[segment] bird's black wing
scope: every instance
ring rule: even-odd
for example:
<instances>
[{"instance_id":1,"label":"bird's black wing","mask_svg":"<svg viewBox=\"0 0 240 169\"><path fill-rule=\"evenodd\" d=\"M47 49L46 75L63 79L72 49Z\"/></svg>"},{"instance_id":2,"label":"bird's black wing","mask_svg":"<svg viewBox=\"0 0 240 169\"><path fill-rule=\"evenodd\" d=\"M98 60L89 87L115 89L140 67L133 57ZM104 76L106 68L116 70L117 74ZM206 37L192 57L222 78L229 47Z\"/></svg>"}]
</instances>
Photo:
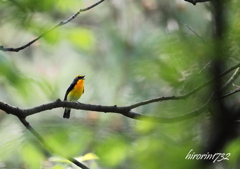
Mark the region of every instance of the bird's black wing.
<instances>
[{"instance_id":1,"label":"bird's black wing","mask_svg":"<svg viewBox=\"0 0 240 169\"><path fill-rule=\"evenodd\" d=\"M68 88L65 94L64 101L68 100L67 99L67 96L69 92L73 89L76 83L75 79Z\"/></svg>"}]
</instances>

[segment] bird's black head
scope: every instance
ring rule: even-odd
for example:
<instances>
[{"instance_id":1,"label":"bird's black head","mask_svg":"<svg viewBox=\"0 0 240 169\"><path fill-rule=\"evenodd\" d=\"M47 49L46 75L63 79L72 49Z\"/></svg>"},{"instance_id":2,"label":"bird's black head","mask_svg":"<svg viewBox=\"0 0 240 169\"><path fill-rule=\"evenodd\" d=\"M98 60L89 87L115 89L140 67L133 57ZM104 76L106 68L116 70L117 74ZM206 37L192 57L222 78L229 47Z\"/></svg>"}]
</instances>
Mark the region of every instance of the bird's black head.
<instances>
[{"instance_id":1,"label":"bird's black head","mask_svg":"<svg viewBox=\"0 0 240 169\"><path fill-rule=\"evenodd\" d=\"M80 80L80 79L84 80L85 75L79 75L75 77L75 80Z\"/></svg>"}]
</instances>

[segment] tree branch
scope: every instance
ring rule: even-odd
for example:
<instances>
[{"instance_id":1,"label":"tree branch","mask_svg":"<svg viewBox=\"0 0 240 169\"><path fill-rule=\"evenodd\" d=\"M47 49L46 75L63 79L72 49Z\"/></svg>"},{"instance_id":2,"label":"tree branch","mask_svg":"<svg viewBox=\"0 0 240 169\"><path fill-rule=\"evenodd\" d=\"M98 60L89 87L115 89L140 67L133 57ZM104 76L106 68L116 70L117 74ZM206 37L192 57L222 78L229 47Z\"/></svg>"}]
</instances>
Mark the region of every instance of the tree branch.
<instances>
[{"instance_id":1,"label":"tree branch","mask_svg":"<svg viewBox=\"0 0 240 169\"><path fill-rule=\"evenodd\" d=\"M213 93L209 98L207 102L199 108L187 113L178 116L172 117L163 117L149 116L136 113L131 111L131 109L144 105L154 102L166 100L174 100L183 99L198 91L203 87L211 83L211 82L216 79L212 79L184 95L180 96L161 97L145 101L128 106L122 107L113 106L109 106L93 105L73 102L63 101L59 99L51 103L41 105L33 108L27 109L20 109L3 102L0 102L0 109L4 110L7 113L17 116L24 126L42 143L45 148L52 152L54 152L41 135L36 131L33 128L26 120L26 117L43 111L53 109L59 107L65 107L78 109L95 111L104 112L109 112L121 114L127 117L137 120L156 123L169 123L176 122L184 120L195 117L206 111L208 105L213 98ZM216 78L219 78L225 75L231 71L237 68L237 69L231 77L223 87L227 86L231 83L238 77L239 73L239 67L240 63L234 66L217 76ZM64 157L79 167L85 169L89 169L89 168L75 159L70 157ZM61 154L56 152L54 153Z\"/></svg>"},{"instance_id":2,"label":"tree branch","mask_svg":"<svg viewBox=\"0 0 240 169\"><path fill-rule=\"evenodd\" d=\"M27 122L25 118L19 117L18 117L19 119L22 123L27 129L28 130L42 143L45 148L54 153L60 154L58 153L53 151L50 146L48 146L44 138L35 130L33 128L29 123L30 122ZM89 169L89 168L75 159L70 157L64 157L79 167L83 169Z\"/></svg>"},{"instance_id":3,"label":"tree branch","mask_svg":"<svg viewBox=\"0 0 240 169\"><path fill-rule=\"evenodd\" d=\"M217 99L222 99L232 95L238 92L240 92L240 88L238 88L224 95Z\"/></svg>"},{"instance_id":4,"label":"tree branch","mask_svg":"<svg viewBox=\"0 0 240 169\"><path fill-rule=\"evenodd\" d=\"M157 123L167 123L185 120L185 119L197 116L198 115L204 111L206 106L209 102L209 101L199 108L195 110L185 114L179 116L171 117L165 117L149 116L140 114L133 112L129 108L129 106L124 107L110 106L93 105L74 102L62 101L58 98L56 101L38 106L33 108L27 109L20 109L7 104L2 102L0 102L0 107L3 111L8 112L5 110L11 110L11 114L12 114L20 118L24 118L31 115L42 112L42 111L49 110L60 107L65 107L84 110L88 110L100 112L121 114L127 117L137 120L152 122Z\"/></svg>"},{"instance_id":5,"label":"tree branch","mask_svg":"<svg viewBox=\"0 0 240 169\"><path fill-rule=\"evenodd\" d=\"M44 143L44 141L39 134L36 134L36 131L32 130L31 126L25 121L24 121L26 117L43 111L52 109L60 107L65 107L84 110L88 110L100 112L121 114L127 117L137 120L150 122L159 123L167 123L181 121L186 119L189 118L195 117L205 111L206 105L208 105L209 101L209 100L202 106L199 108L190 112L186 113L182 115L171 117L165 117L149 116L140 114L133 112L128 109L128 106L125 107L109 106L94 105L79 103L74 102L62 101L58 98L56 101L46 104L41 105L33 108L27 109L20 109L7 104L2 102L0 102L0 109L10 114L17 116L26 127L28 129L42 142ZM11 112L7 112L6 110L11 110Z\"/></svg>"},{"instance_id":6,"label":"tree branch","mask_svg":"<svg viewBox=\"0 0 240 169\"><path fill-rule=\"evenodd\" d=\"M210 0L184 0L186 1L193 4L194 5L196 5L196 3L203 2L212 1Z\"/></svg>"},{"instance_id":7,"label":"tree branch","mask_svg":"<svg viewBox=\"0 0 240 169\"><path fill-rule=\"evenodd\" d=\"M223 85L221 89L225 89L226 90L237 78L240 74L240 68L238 67L234 73L227 82ZM239 88L238 88L233 91L222 96L217 98L218 99L222 99L227 97L238 92L239 92Z\"/></svg>"},{"instance_id":8,"label":"tree branch","mask_svg":"<svg viewBox=\"0 0 240 169\"><path fill-rule=\"evenodd\" d=\"M190 27L186 24L181 21L179 22L181 23L185 26L191 31L204 42L207 44L208 44L201 36L196 33L196 31L195 31Z\"/></svg>"},{"instance_id":9,"label":"tree branch","mask_svg":"<svg viewBox=\"0 0 240 169\"><path fill-rule=\"evenodd\" d=\"M170 123L182 121L187 119L195 117L199 115L204 112L207 108L208 103L209 105L210 100L210 98L206 103L199 108L196 109L190 112L177 116L172 117L168 117L150 116L144 115L132 112L131 111L126 113L123 113L121 114L127 117L137 120L149 122L156 123Z\"/></svg>"},{"instance_id":10,"label":"tree branch","mask_svg":"<svg viewBox=\"0 0 240 169\"><path fill-rule=\"evenodd\" d=\"M128 117L136 119L138 119L142 117L146 117L146 119L157 119L157 118L153 116L153 117L143 115L132 112L131 110L138 107L148 104L156 102L164 101L169 100L177 100L184 99L188 97L194 93L198 91L204 87L210 84L215 80L222 77L240 66L240 62L238 64L232 67L220 74L214 78L204 83L191 91L190 92L180 96L176 96L160 97L140 102L132 105L121 107L115 106L117 105L111 106L93 105L89 104L85 104L77 102L74 102L62 101L59 99L53 102L34 107L35 108L25 109L20 109L17 107L15 107L3 102L0 102L0 109L8 113L9 112L14 115L24 118L31 115L44 111L54 109L54 108L65 107L77 109L94 111L101 112L109 112L121 114ZM227 81L226 85L235 80L238 75L239 71L239 69L237 69L230 79ZM166 119L170 119L168 118L159 117L159 122L163 122L165 118ZM171 119L180 119L182 118L176 117L171 117ZM183 117L192 117L188 115L187 116L183 115Z\"/></svg>"},{"instance_id":11,"label":"tree branch","mask_svg":"<svg viewBox=\"0 0 240 169\"><path fill-rule=\"evenodd\" d=\"M167 118L165 117L148 116L132 112L131 109L137 107L144 105L148 103L152 103L154 99L147 101L138 103L131 106L119 107L115 105L113 106L105 106L97 105L85 104L78 102L60 101L62 100L58 99L56 101L38 106L28 109L21 109L17 108L2 102L0 102L0 109L1 109L6 112L11 112L11 114L15 115L15 116L24 118L31 115L42 112L43 111L49 110L61 107L66 107L76 109L86 110L109 113L114 113L121 114L127 117L134 119L146 121L150 121L162 123L163 122L168 122L180 120L184 118L185 117L192 117L188 115L182 115L181 119L180 116ZM161 98L165 100L174 98L176 96L171 96L173 97L163 97ZM156 102L159 99L155 99ZM186 114L192 114L190 113L192 112L188 113ZM181 97L176 97L179 98Z\"/></svg>"},{"instance_id":12,"label":"tree branch","mask_svg":"<svg viewBox=\"0 0 240 169\"><path fill-rule=\"evenodd\" d=\"M234 81L235 81L240 74L240 68L238 67L235 71L234 73L226 83L227 84L224 84L223 88L228 88L233 82Z\"/></svg>"},{"instance_id":13,"label":"tree branch","mask_svg":"<svg viewBox=\"0 0 240 169\"><path fill-rule=\"evenodd\" d=\"M75 18L82 12L88 11L89 10L93 8L103 2L105 0L101 0L96 3L86 8L82 9L81 9L78 11L73 15L66 20L60 22L56 25L40 35L31 41L24 45L20 47L14 48L9 48L2 46L0 46L0 50L7 52L17 52L26 48L27 47L31 46L32 44L40 39L50 32L59 27L66 24L71 21Z\"/></svg>"},{"instance_id":14,"label":"tree branch","mask_svg":"<svg viewBox=\"0 0 240 169\"><path fill-rule=\"evenodd\" d=\"M137 107L145 105L150 103L163 101L168 100L176 100L185 99L191 95L195 93L213 82L217 79L222 77L229 73L235 69L237 69L233 75L226 84L226 85L230 83L232 81L236 79L239 73L239 69L238 68L240 67L240 63L239 63L234 66L233 66L227 70L220 74L216 77L208 81L197 87L191 91L183 95L179 96L173 96L163 97L159 97L152 99L144 101L128 106L127 105L128 109L132 109Z\"/></svg>"}]
</instances>

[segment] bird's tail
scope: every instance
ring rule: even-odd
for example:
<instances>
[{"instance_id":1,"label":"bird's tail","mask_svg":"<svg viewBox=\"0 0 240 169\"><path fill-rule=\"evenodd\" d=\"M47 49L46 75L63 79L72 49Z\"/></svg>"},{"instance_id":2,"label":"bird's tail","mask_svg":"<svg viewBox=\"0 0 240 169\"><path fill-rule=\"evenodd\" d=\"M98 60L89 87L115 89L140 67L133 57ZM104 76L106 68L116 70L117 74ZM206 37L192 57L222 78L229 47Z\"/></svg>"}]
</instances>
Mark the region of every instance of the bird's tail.
<instances>
[{"instance_id":1,"label":"bird's tail","mask_svg":"<svg viewBox=\"0 0 240 169\"><path fill-rule=\"evenodd\" d=\"M71 109L67 108L66 107L63 115L63 118L65 118L69 119L70 117L70 113Z\"/></svg>"}]
</instances>

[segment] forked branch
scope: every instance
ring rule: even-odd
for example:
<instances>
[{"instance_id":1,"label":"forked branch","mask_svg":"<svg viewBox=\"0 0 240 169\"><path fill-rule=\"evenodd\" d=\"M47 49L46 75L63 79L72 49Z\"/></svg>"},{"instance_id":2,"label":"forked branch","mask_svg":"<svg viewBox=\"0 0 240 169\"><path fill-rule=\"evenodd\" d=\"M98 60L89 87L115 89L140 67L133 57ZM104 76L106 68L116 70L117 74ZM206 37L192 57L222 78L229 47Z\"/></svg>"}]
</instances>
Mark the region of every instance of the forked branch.
<instances>
[{"instance_id":1,"label":"forked branch","mask_svg":"<svg viewBox=\"0 0 240 169\"><path fill-rule=\"evenodd\" d=\"M108 112L121 114L130 118L146 121L146 120L143 119L160 119L158 120L153 120L152 121L161 123L166 121L168 123L170 118L160 117L158 117L160 118L147 116L136 113L133 112L132 109L152 103L157 102L169 100L176 100L185 99L198 91L204 87L205 87L210 84L215 80L224 76L235 69L237 69L228 81L224 86L225 87L229 85L229 83L232 83L238 76L240 63L238 63L238 64L232 67L220 74L216 77L206 82L189 92L183 95L177 96L160 97L140 102L132 105L121 107L115 106L117 105L111 106L107 106L97 105L78 103L74 102L62 101L59 99L53 102L34 107L35 108L24 109L20 109L16 107L14 107L3 102L0 102L0 109L8 113L11 112L11 114L15 115L15 116L24 118L31 115L42 112L43 111L49 110L61 107L67 107L69 108L85 110L101 112ZM193 111L185 114L183 117L193 117L201 111L197 109ZM184 120L184 118L179 118L179 116L177 117L171 117L171 121ZM203 107L198 109L203 110ZM195 115L190 115L188 114L193 114ZM147 121L151 121L152 120L147 120ZM165 121L163 120L166 119Z\"/></svg>"}]
</instances>

